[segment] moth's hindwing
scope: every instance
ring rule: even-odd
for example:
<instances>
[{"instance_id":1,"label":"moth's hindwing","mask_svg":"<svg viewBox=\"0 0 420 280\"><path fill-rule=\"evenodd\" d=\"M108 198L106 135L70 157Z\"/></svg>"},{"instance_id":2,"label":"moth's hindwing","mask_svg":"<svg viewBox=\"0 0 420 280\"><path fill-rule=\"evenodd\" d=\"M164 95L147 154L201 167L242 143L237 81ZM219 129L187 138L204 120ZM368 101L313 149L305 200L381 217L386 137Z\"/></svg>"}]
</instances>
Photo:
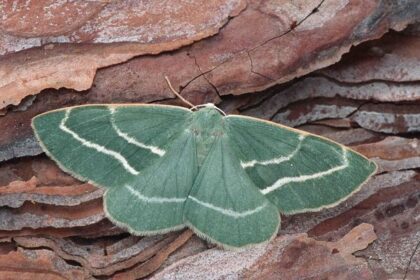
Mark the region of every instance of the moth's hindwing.
<instances>
[{"instance_id":1,"label":"moth's hindwing","mask_svg":"<svg viewBox=\"0 0 420 280\"><path fill-rule=\"evenodd\" d=\"M264 242L275 236L279 227L280 217L277 208L261 194L259 190L243 170L232 148L233 144L225 134L216 140L196 178L194 185L188 198L185 210L185 215L188 222L199 235L225 247L237 247Z\"/></svg>"},{"instance_id":2,"label":"moth's hindwing","mask_svg":"<svg viewBox=\"0 0 420 280\"><path fill-rule=\"evenodd\" d=\"M109 189L106 193L105 198L105 211L113 222L127 229L131 232L138 235L148 235L152 234L163 233L177 229L183 228L185 224L184 215L184 205L190 192L198 171L195 138L189 133L184 130L167 148L165 155L161 158L157 160L150 166L141 171L141 174L118 188Z\"/></svg>"}]
</instances>

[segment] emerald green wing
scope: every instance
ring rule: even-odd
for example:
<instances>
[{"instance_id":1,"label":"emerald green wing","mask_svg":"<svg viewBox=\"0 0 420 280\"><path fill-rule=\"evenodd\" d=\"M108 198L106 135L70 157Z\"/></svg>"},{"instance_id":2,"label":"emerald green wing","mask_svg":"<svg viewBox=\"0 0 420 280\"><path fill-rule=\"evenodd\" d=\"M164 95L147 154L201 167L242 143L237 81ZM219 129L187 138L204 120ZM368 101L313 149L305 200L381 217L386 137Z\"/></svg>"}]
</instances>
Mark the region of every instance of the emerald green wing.
<instances>
[{"instance_id":1,"label":"emerald green wing","mask_svg":"<svg viewBox=\"0 0 420 280\"><path fill-rule=\"evenodd\" d=\"M375 172L376 166L367 159L343 146L324 138L256 119L237 116L220 117L217 112L209 108L194 113L189 110L177 107L157 105L92 105L67 108L46 113L36 117L33 121L33 127L43 148L63 169L78 178L107 188L104 200L106 213L111 220L136 234L154 234L182 228L187 224L200 235L225 247L237 247L264 242L275 236L280 222L278 210L287 214L318 210L338 203L360 188L361 184Z\"/></svg>"},{"instance_id":2,"label":"emerald green wing","mask_svg":"<svg viewBox=\"0 0 420 280\"><path fill-rule=\"evenodd\" d=\"M225 118L227 134L235 144L233 148L241 162L241 166L264 195L283 213L288 214L315 211L338 204L360 188L363 183L376 171L376 165L361 155L343 146L330 140L301 131L279 125L274 123L247 117L231 115Z\"/></svg>"},{"instance_id":3,"label":"emerald green wing","mask_svg":"<svg viewBox=\"0 0 420 280\"><path fill-rule=\"evenodd\" d=\"M127 229L131 232L140 235L145 235L162 233L182 228L185 224L183 213L184 205L192 186L198 171L195 137L188 130L184 130L173 142L167 150L164 156L155 162L149 167L144 169L141 174L118 188L112 188L106 191L104 202L105 210L109 218L115 223Z\"/></svg>"},{"instance_id":4,"label":"emerald green wing","mask_svg":"<svg viewBox=\"0 0 420 280\"><path fill-rule=\"evenodd\" d=\"M259 190L249 178L241 166L239 161L232 149L233 144L226 135L215 140L198 174L186 203L184 215L187 222L198 235L225 247L239 247L264 242L272 238L277 232L280 220L278 209L261 194Z\"/></svg>"},{"instance_id":5,"label":"emerald green wing","mask_svg":"<svg viewBox=\"0 0 420 280\"><path fill-rule=\"evenodd\" d=\"M85 106L71 107L49 112L38 116L33 119L33 127L38 139L46 153L58 163L61 168L79 179L91 182L99 186L106 187L121 186L133 179L144 169L158 159L164 156L172 141L179 136L191 115L191 111L178 107L155 105L89 105Z\"/></svg>"}]
</instances>

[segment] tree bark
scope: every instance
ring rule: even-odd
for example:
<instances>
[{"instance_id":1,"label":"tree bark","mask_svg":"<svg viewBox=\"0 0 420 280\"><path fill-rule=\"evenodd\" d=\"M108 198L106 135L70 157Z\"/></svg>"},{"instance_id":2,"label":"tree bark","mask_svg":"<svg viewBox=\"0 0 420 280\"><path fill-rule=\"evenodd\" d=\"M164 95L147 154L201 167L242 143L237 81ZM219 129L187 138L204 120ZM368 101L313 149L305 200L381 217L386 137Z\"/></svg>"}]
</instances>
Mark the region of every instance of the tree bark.
<instances>
[{"instance_id":1,"label":"tree bark","mask_svg":"<svg viewBox=\"0 0 420 280\"><path fill-rule=\"evenodd\" d=\"M420 7L417 0L398 1L384 0L292 0L122 1L6 1L0 2L0 199L0 278L25 279L157 279L194 278L299 279L311 277L315 279L415 279L420 271L420 142ZM102 206L103 190L79 181L64 173L42 153L30 126L31 117L49 110L78 104L149 102L182 105L166 85L166 75L182 96L194 104L213 102L226 112L258 117L319 134L349 146L375 161L379 167L377 174L357 193L338 206L318 212L284 217L278 237L270 243L237 252L223 251L193 235L189 230L151 237L132 236L107 221Z\"/></svg>"}]
</instances>

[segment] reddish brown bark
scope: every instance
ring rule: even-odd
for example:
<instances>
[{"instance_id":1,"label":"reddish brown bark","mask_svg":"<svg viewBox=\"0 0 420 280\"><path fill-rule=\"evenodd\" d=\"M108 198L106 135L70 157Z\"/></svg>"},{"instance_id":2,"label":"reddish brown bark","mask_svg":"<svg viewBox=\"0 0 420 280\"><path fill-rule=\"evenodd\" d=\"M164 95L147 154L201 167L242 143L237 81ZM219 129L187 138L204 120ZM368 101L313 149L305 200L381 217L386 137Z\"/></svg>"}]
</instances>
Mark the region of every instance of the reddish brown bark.
<instances>
[{"instance_id":1,"label":"reddish brown bark","mask_svg":"<svg viewBox=\"0 0 420 280\"><path fill-rule=\"evenodd\" d=\"M361 0L317 1L256 0L172 1L167 2L119 1L57 2L58 1L3 1L0 5L0 149L0 278L39 279L125 279L147 277L174 279L175 274L196 278L211 270L215 279L226 277L277 279L279 275L289 279L305 277L345 279L377 279L396 278L415 279L420 271L420 183L420 34L419 29L420 7L416 1ZM271 244L233 253L215 249L187 231L152 237L134 237L113 225L105 217L102 207L102 190L71 178L44 155L34 138L30 123L32 117L47 110L80 104L122 102L156 102L182 105L168 89L164 79L166 74L178 91L193 104L213 102L228 113L238 113L267 119L322 135L352 147L376 162L379 167L378 173L357 193L344 203L321 212L284 217L279 235Z\"/></svg>"}]
</instances>

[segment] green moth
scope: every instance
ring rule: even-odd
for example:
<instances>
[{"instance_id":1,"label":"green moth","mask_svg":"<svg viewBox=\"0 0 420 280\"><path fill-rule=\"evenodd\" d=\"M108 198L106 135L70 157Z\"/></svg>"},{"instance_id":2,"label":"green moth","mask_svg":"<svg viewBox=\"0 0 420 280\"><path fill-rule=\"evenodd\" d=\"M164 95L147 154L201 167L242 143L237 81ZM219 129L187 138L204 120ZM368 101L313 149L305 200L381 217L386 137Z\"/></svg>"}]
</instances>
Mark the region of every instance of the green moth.
<instances>
[{"instance_id":1,"label":"green moth","mask_svg":"<svg viewBox=\"0 0 420 280\"><path fill-rule=\"evenodd\" d=\"M236 248L268 241L276 235L280 224L280 213L292 214L319 210L336 205L358 190L361 186L376 170L376 165L361 155L331 140L264 120L236 115L225 115L212 104L201 105L191 109L173 106L140 104L128 105L111 104L70 107L41 114L33 119L33 128L44 150L65 171L79 179L107 189L104 198L104 209L110 220L136 235L148 235L164 233L188 227L201 237L227 248Z\"/></svg>"}]
</instances>

